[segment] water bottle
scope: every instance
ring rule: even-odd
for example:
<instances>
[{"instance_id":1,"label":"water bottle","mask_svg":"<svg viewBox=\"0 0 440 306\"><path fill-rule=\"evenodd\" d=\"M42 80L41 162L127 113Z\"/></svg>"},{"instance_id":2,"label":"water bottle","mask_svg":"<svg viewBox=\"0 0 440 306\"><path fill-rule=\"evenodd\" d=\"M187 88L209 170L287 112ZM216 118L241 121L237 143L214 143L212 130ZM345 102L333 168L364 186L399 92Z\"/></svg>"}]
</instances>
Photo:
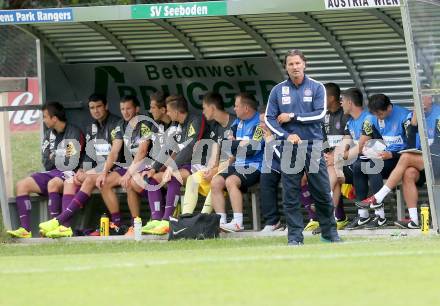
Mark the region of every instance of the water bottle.
<instances>
[{"instance_id":1,"label":"water bottle","mask_svg":"<svg viewBox=\"0 0 440 306\"><path fill-rule=\"evenodd\" d=\"M429 233L429 206L426 204L422 204L421 209L421 229L422 233L427 234Z\"/></svg>"},{"instance_id":2,"label":"water bottle","mask_svg":"<svg viewBox=\"0 0 440 306\"><path fill-rule=\"evenodd\" d=\"M135 217L134 220L134 237L135 241L140 241L142 238L142 234L141 229L142 231L142 221L140 217Z\"/></svg>"},{"instance_id":3,"label":"water bottle","mask_svg":"<svg viewBox=\"0 0 440 306\"><path fill-rule=\"evenodd\" d=\"M100 223L100 236L109 236L109 218L105 213L101 216Z\"/></svg>"}]
</instances>

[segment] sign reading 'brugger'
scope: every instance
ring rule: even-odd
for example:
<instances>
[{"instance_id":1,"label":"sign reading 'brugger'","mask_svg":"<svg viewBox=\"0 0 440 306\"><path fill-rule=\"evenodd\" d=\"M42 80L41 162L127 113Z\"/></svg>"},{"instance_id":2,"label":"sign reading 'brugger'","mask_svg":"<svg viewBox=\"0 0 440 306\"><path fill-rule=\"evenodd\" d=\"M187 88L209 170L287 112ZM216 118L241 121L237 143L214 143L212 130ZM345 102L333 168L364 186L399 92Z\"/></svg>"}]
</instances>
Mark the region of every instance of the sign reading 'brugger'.
<instances>
[{"instance_id":1,"label":"sign reading 'brugger'","mask_svg":"<svg viewBox=\"0 0 440 306\"><path fill-rule=\"evenodd\" d=\"M68 8L69 9L45 9L37 10L39 9L23 10L0 10L0 24L17 23L23 23L62 22L66 22L73 21L73 14L72 9Z\"/></svg>"},{"instance_id":2,"label":"sign reading 'brugger'","mask_svg":"<svg viewBox=\"0 0 440 306\"><path fill-rule=\"evenodd\" d=\"M167 18L184 17L209 16L222 15L226 15L227 11L226 1L220 1L210 2L208 1L206 2L179 3L177 4L169 3L165 4L143 5L137 5L132 7L132 18L135 19Z\"/></svg>"},{"instance_id":3,"label":"sign reading 'brugger'","mask_svg":"<svg viewBox=\"0 0 440 306\"><path fill-rule=\"evenodd\" d=\"M400 0L324 0L326 9L343 9L364 8L385 7L400 6Z\"/></svg>"}]
</instances>

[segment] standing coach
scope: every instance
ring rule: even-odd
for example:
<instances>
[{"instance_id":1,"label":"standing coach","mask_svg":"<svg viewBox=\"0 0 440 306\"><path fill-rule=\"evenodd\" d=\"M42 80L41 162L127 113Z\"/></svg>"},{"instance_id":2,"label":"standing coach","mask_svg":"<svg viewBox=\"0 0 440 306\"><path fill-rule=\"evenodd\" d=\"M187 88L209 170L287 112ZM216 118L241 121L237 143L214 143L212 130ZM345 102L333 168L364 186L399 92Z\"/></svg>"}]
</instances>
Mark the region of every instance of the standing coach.
<instances>
[{"instance_id":1,"label":"standing coach","mask_svg":"<svg viewBox=\"0 0 440 306\"><path fill-rule=\"evenodd\" d=\"M288 245L295 246L303 244L303 218L300 208L300 184L302 176L306 173L310 190L316 206L316 210L321 229L321 240L327 242L337 242L341 241L337 233L327 169L323 156L322 149L316 157L316 143L313 156L311 160L313 142L318 143L321 150L323 141L322 123L327 110L326 101L326 93L323 84L312 79L305 75L306 59L302 52L298 50L287 51L284 61L284 65L289 77L288 79L276 85L270 93L265 115L266 124L283 142L283 151L287 153L293 148L291 159L282 158L282 173L281 177L283 188L283 203L288 229ZM283 169L286 162L291 169L294 164L297 173L286 173ZM301 143L307 147L305 156L297 153ZM296 163L302 165L298 171ZM313 165L316 160L318 156L317 164Z\"/></svg>"}]
</instances>

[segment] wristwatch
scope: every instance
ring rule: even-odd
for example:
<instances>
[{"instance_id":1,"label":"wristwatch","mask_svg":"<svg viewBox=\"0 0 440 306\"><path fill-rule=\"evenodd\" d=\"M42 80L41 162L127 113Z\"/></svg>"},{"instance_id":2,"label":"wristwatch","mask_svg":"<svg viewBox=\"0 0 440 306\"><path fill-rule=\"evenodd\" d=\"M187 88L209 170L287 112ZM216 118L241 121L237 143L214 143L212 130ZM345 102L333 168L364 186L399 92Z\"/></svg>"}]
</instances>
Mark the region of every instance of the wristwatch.
<instances>
[{"instance_id":1,"label":"wristwatch","mask_svg":"<svg viewBox=\"0 0 440 306\"><path fill-rule=\"evenodd\" d=\"M294 118L295 114L293 113L289 113L289 118L292 119Z\"/></svg>"}]
</instances>

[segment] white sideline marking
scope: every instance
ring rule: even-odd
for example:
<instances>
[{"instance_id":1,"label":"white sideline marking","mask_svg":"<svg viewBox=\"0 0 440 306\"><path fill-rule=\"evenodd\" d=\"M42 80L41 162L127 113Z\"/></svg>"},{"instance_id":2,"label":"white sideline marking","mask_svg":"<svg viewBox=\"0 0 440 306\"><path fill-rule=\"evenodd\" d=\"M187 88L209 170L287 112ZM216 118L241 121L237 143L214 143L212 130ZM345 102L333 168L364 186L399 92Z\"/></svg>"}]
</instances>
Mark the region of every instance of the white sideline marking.
<instances>
[{"instance_id":1,"label":"white sideline marking","mask_svg":"<svg viewBox=\"0 0 440 306\"><path fill-rule=\"evenodd\" d=\"M426 251L420 250L418 251L393 251L369 252L346 254L301 254L279 255L257 256L245 256L226 258L212 257L170 260L144 261L127 263L116 263L89 265L71 267L57 268L26 268L4 269L0 270L0 275L31 273L69 272L87 271L92 270L104 269L145 267L154 266L173 265L196 264L212 263L231 262L271 261L278 260L313 259L324 260L329 260L347 258L378 257L403 256L437 255L440 255L440 250L436 251ZM292 248L292 252L296 251L297 249ZM285 248L291 248L286 246Z\"/></svg>"}]
</instances>

